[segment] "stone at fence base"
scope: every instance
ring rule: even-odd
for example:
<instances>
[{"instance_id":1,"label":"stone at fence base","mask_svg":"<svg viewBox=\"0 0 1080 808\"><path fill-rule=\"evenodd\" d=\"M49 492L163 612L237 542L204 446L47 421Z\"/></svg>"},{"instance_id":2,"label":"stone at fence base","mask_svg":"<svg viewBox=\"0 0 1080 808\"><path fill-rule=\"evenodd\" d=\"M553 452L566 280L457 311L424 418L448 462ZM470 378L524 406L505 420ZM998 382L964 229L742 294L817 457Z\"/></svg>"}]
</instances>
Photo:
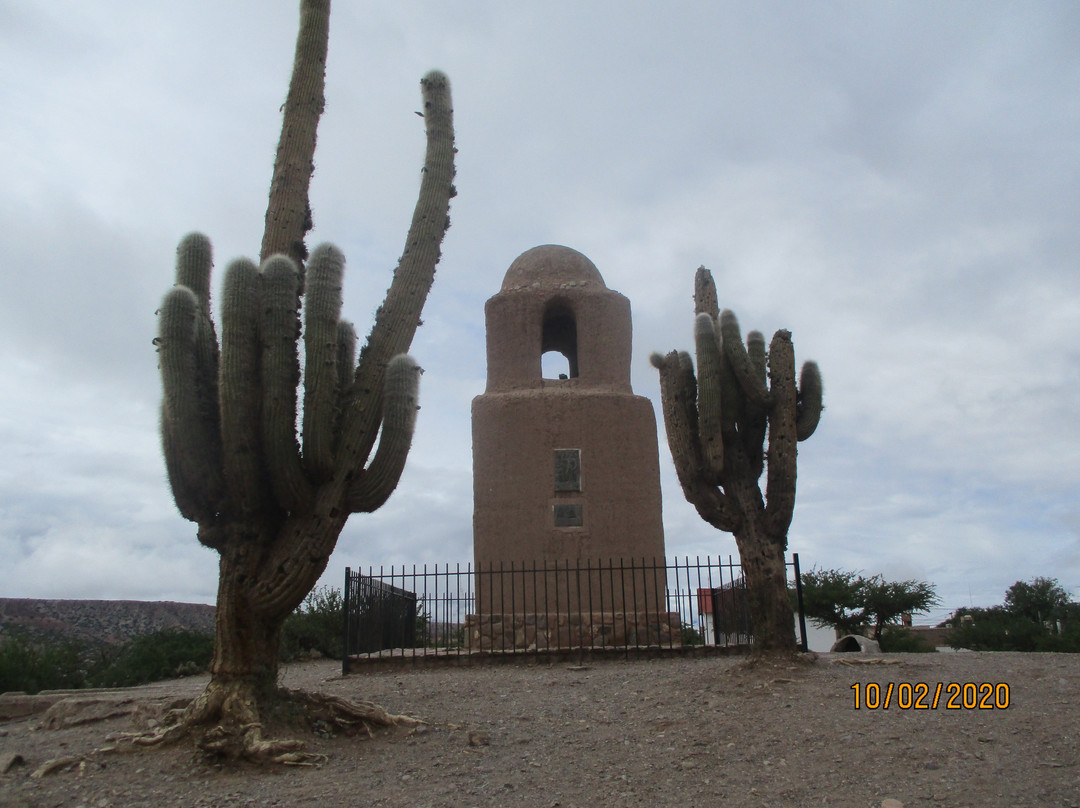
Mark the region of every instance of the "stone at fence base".
<instances>
[{"instance_id":1,"label":"stone at fence base","mask_svg":"<svg viewBox=\"0 0 1080 808\"><path fill-rule=\"evenodd\" d=\"M540 651L585 648L656 647L681 647L681 621L678 613L574 613L553 615L532 613L515 615L492 614L468 615L465 622L467 641L471 649L485 651L513 650Z\"/></svg>"}]
</instances>

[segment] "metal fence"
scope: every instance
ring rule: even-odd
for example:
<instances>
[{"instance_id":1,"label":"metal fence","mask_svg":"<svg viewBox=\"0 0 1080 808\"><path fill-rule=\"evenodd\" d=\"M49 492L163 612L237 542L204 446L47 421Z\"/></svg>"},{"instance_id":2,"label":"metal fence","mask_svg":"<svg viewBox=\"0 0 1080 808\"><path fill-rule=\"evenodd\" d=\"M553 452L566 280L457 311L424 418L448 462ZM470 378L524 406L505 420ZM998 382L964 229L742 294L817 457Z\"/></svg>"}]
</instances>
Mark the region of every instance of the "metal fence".
<instances>
[{"instance_id":1,"label":"metal fence","mask_svg":"<svg viewBox=\"0 0 1080 808\"><path fill-rule=\"evenodd\" d=\"M365 572L346 569L343 671L348 672L351 662L398 656L455 656L481 654L516 655L603 650L628 654L645 650L748 646L753 642L744 581L739 564L730 558L578 560L542 563L508 562L474 569L472 564L368 568ZM786 564L797 595L800 642L805 650L805 624L802 617L798 553Z\"/></svg>"},{"instance_id":2,"label":"metal fence","mask_svg":"<svg viewBox=\"0 0 1080 808\"><path fill-rule=\"evenodd\" d=\"M377 653L387 649L416 647L417 610L417 594L374 577L351 573L347 569L344 593L344 602L346 650L345 655Z\"/></svg>"}]
</instances>

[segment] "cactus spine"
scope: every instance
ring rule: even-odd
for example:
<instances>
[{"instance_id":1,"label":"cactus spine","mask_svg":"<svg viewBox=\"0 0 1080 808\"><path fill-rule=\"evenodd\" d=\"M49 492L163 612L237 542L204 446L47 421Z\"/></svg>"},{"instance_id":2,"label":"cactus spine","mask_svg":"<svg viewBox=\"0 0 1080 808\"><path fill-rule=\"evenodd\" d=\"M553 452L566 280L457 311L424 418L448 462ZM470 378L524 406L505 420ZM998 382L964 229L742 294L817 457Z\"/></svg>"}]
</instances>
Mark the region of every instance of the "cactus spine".
<instances>
[{"instance_id":1,"label":"cactus spine","mask_svg":"<svg viewBox=\"0 0 1080 808\"><path fill-rule=\"evenodd\" d=\"M710 525L734 535L743 564L757 648L762 651L793 650L792 614L786 592L785 550L795 501L797 442L812 436L820 419L823 398L821 377L816 362L805 362L796 386L794 352L789 331L776 331L766 353L764 336L751 330L744 345L737 317L729 310L719 311L715 287L710 271L701 266L695 277L695 315L694 330L697 370L686 352L654 353L650 360L660 373L662 405L668 440L677 473L686 498ZM757 483L767 465L765 496Z\"/></svg>"}]
</instances>

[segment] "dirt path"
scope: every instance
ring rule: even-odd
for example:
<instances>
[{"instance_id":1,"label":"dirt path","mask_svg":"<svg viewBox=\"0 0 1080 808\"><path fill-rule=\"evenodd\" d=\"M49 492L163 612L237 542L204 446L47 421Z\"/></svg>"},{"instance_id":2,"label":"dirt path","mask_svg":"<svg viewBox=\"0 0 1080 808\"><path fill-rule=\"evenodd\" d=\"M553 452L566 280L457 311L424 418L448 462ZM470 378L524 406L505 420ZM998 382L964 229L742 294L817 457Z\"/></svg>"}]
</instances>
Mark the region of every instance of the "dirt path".
<instances>
[{"instance_id":1,"label":"dirt path","mask_svg":"<svg viewBox=\"0 0 1080 808\"><path fill-rule=\"evenodd\" d=\"M376 701L391 711L419 715L431 723L416 730L398 729L377 733L375 739L308 737L311 750L329 756L320 768L222 767L196 757L190 747L91 756L83 763L35 780L29 775L49 758L87 755L114 734L132 729L131 716L62 729L37 729L43 716L0 723L0 766L16 754L24 760L0 776L0 806L83 806L94 808L159 805L223 808L230 806L498 806L599 808L603 806L887 806L1080 806L1080 655L946 653L877 657L894 664L843 665L850 655L824 655L811 667L746 669L737 658L607 661L588 665L507 666L428 669L418 667L341 677L338 663L322 662L288 667L283 684ZM951 681L1007 685L1007 709L945 709ZM196 694L205 680L194 677L124 694L145 705ZM936 709L901 709L895 700L919 696L918 682L929 685L928 705L939 682L944 685ZM854 709L855 683L862 700L886 696L893 683L890 709ZM1006 687L997 687L988 703L1004 701Z\"/></svg>"}]
</instances>

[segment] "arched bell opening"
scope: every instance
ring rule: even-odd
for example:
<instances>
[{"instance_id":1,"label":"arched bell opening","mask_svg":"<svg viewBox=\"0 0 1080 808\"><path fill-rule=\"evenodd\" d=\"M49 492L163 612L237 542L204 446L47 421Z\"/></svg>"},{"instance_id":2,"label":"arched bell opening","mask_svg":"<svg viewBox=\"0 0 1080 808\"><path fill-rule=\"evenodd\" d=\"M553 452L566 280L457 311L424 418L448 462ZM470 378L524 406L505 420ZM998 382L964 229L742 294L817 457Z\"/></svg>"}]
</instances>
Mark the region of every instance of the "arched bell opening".
<instances>
[{"instance_id":1,"label":"arched bell opening","mask_svg":"<svg viewBox=\"0 0 1080 808\"><path fill-rule=\"evenodd\" d=\"M576 320L570 307L561 302L553 302L545 309L542 332L541 357L542 375L543 379L560 379L575 378L579 376Z\"/></svg>"}]
</instances>

